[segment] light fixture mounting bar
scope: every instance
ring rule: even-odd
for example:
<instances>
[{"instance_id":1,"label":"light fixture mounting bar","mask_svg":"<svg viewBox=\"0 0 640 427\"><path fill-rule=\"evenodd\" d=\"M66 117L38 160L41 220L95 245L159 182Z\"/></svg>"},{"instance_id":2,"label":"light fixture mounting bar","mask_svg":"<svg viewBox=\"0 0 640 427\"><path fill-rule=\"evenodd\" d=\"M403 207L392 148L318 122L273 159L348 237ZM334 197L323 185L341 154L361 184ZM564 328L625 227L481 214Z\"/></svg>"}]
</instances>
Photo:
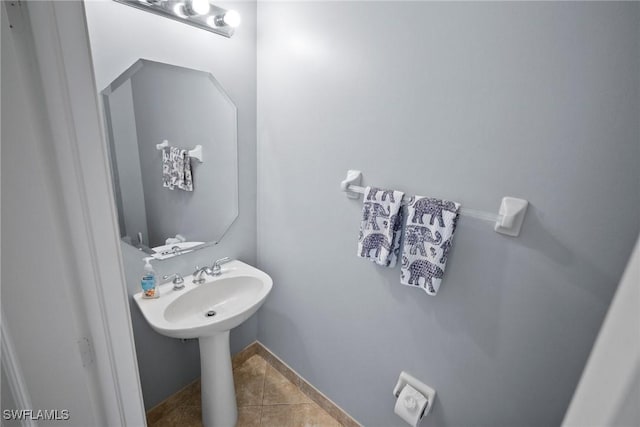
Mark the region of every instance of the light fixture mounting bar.
<instances>
[{"instance_id":1,"label":"light fixture mounting bar","mask_svg":"<svg viewBox=\"0 0 640 427\"><path fill-rule=\"evenodd\" d=\"M230 38L234 33L235 28L224 24L223 16L229 11L211 4L208 13L200 15L195 14L190 15L186 12L193 9L187 6L187 2L192 0L181 1L167 0L113 0L116 2L143 10L181 22L194 26L198 28Z\"/></svg>"}]
</instances>

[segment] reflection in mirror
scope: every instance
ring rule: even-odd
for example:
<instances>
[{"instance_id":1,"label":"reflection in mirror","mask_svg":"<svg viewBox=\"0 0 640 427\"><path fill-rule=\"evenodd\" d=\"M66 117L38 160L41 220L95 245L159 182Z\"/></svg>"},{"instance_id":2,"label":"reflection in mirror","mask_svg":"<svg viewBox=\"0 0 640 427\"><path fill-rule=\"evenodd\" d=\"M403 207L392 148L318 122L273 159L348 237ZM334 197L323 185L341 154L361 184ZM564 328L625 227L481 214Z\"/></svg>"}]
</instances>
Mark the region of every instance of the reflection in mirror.
<instances>
[{"instance_id":1,"label":"reflection in mirror","mask_svg":"<svg viewBox=\"0 0 640 427\"><path fill-rule=\"evenodd\" d=\"M113 182L121 236L123 241L160 259L187 252L219 241L238 215L237 128L237 114L235 105L212 75L206 72L140 59L115 80L103 92Z\"/></svg>"}]
</instances>

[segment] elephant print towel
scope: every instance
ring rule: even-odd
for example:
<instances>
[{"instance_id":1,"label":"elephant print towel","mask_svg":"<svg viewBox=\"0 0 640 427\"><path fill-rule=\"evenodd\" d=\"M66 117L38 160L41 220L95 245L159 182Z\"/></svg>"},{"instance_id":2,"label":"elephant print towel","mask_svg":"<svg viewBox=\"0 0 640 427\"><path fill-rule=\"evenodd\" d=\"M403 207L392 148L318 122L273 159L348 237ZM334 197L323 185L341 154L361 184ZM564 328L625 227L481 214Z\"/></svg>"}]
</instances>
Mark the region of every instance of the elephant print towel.
<instances>
[{"instance_id":1,"label":"elephant print towel","mask_svg":"<svg viewBox=\"0 0 640 427\"><path fill-rule=\"evenodd\" d=\"M460 204L444 200L415 196L408 202L407 219L402 255L401 283L405 285L420 286L430 295L436 295L440 286L444 272L448 253L451 246L459 214Z\"/></svg>"},{"instance_id":2,"label":"elephant print towel","mask_svg":"<svg viewBox=\"0 0 640 427\"><path fill-rule=\"evenodd\" d=\"M397 191L380 189L368 186L365 191L358 247L358 257L367 258L379 265L393 268L396 264L399 253L400 238L402 223L401 204L404 193Z\"/></svg>"},{"instance_id":3,"label":"elephant print towel","mask_svg":"<svg viewBox=\"0 0 640 427\"><path fill-rule=\"evenodd\" d=\"M188 151L175 147L164 147L162 151L163 165L163 187L168 188L172 190L176 188L187 191L193 191L193 185L190 158Z\"/></svg>"}]
</instances>

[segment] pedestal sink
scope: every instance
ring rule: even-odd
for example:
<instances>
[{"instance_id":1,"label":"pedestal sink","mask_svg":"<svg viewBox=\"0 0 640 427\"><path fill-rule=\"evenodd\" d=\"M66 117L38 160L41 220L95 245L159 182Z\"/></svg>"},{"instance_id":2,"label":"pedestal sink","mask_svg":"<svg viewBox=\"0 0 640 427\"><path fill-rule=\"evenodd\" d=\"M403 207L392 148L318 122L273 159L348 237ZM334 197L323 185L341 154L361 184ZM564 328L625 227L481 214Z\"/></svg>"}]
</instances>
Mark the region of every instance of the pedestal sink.
<instances>
[{"instance_id":1,"label":"pedestal sink","mask_svg":"<svg viewBox=\"0 0 640 427\"><path fill-rule=\"evenodd\" d=\"M243 322L256 312L265 300L272 287L272 279L265 273L240 261L235 260L223 265L221 276L208 277L205 283L197 285L192 283L192 276L186 277L184 290L173 291L171 283L160 286L160 297L156 299L142 299L142 293L134 294L134 299L148 322L155 331L163 335L175 338L198 338L200 347L201 370L202 408L203 426L208 427L234 427L237 420L237 411L229 345L229 331Z\"/></svg>"}]
</instances>

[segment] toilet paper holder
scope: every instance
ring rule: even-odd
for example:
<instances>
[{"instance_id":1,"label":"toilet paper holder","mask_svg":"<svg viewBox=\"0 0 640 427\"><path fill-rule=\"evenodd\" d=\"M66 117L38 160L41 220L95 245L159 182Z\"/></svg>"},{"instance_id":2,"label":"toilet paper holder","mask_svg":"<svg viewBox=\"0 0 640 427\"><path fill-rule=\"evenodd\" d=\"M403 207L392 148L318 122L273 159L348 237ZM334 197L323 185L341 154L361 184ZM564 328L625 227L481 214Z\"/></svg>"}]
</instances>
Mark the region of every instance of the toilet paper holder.
<instances>
[{"instance_id":1,"label":"toilet paper holder","mask_svg":"<svg viewBox=\"0 0 640 427\"><path fill-rule=\"evenodd\" d=\"M427 404L420 416L421 419L430 412L436 395L436 391L411 375L404 371L401 371L400 375L397 383L393 390L393 394L397 399L399 397L402 390L407 384L411 385L417 391L424 395L427 400Z\"/></svg>"}]
</instances>

